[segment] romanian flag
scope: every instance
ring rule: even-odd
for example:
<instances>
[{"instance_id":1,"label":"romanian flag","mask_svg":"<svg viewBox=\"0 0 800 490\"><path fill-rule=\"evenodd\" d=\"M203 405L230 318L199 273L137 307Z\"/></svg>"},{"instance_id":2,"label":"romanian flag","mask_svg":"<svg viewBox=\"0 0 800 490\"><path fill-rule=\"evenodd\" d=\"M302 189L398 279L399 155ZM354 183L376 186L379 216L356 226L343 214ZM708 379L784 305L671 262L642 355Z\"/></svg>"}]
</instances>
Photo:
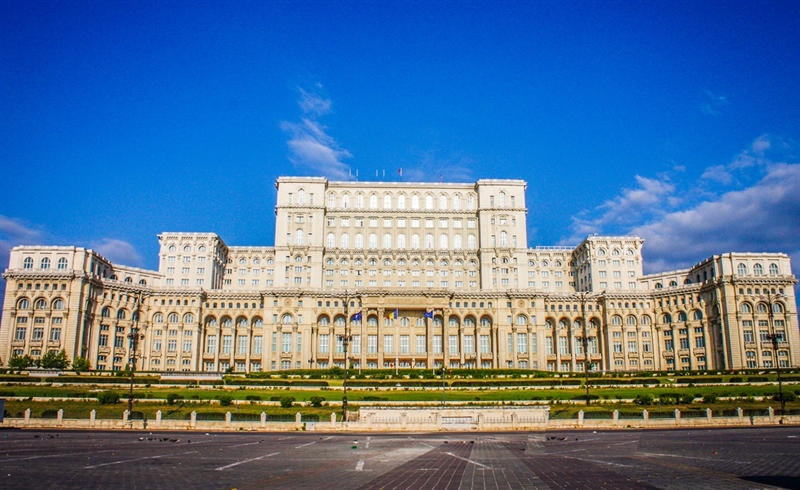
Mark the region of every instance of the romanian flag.
<instances>
[{"instance_id":1,"label":"romanian flag","mask_svg":"<svg viewBox=\"0 0 800 490\"><path fill-rule=\"evenodd\" d=\"M399 310L397 309L393 310L395 311L391 311L387 314L386 318L389 319L395 319L399 318Z\"/></svg>"}]
</instances>

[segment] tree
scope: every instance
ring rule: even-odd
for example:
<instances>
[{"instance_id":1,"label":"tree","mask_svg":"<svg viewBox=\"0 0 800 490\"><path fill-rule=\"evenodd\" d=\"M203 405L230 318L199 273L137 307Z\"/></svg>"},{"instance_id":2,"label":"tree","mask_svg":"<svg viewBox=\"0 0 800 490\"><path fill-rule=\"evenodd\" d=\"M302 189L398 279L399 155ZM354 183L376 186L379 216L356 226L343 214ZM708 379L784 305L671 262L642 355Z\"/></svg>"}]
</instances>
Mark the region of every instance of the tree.
<instances>
[{"instance_id":1,"label":"tree","mask_svg":"<svg viewBox=\"0 0 800 490\"><path fill-rule=\"evenodd\" d=\"M73 369L76 373L80 373L85 371L89 371L91 368L90 361L83 357L77 356L72 364Z\"/></svg>"},{"instance_id":2,"label":"tree","mask_svg":"<svg viewBox=\"0 0 800 490\"><path fill-rule=\"evenodd\" d=\"M58 369L63 370L69 368L70 362L64 349L59 352L54 350L50 350L41 357L40 362L40 366L45 369Z\"/></svg>"},{"instance_id":3,"label":"tree","mask_svg":"<svg viewBox=\"0 0 800 490\"><path fill-rule=\"evenodd\" d=\"M28 355L20 356L15 354L9 359L8 363L8 367L13 370L22 370L26 369L34 364L33 359Z\"/></svg>"}]
</instances>

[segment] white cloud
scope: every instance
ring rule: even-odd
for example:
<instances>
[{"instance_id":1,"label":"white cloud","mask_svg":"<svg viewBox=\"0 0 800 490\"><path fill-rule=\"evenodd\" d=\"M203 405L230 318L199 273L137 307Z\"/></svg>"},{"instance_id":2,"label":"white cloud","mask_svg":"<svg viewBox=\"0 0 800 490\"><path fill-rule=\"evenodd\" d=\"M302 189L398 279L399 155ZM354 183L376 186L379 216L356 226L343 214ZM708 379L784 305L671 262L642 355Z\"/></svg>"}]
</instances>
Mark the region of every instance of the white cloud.
<instances>
[{"instance_id":1,"label":"white cloud","mask_svg":"<svg viewBox=\"0 0 800 490\"><path fill-rule=\"evenodd\" d=\"M593 218L587 218L583 216L573 218L573 235L563 242L573 244L579 242L589 234L602 231L605 227L627 225L640 221L646 217L663 213L665 206L674 206L679 202L673 194L675 190L675 185L665 179L661 180L648 178L636 175L637 187L630 189L623 189L622 194L614 199L607 201L595 210L601 216Z\"/></svg>"},{"instance_id":2,"label":"white cloud","mask_svg":"<svg viewBox=\"0 0 800 490\"><path fill-rule=\"evenodd\" d=\"M715 181L725 185L730 184L733 178L730 172L727 171L724 165L715 165L717 166L708 167L701 176L701 179L705 179Z\"/></svg>"},{"instance_id":3,"label":"white cloud","mask_svg":"<svg viewBox=\"0 0 800 490\"><path fill-rule=\"evenodd\" d=\"M42 231L29 227L20 220L0 215L0 267L3 271L8 265L9 253L12 248L19 245L33 245L42 244L44 240L44 236Z\"/></svg>"},{"instance_id":4,"label":"white cloud","mask_svg":"<svg viewBox=\"0 0 800 490\"><path fill-rule=\"evenodd\" d=\"M689 209L666 214L653 222L632 228L629 233L645 238L644 252L648 259L645 263L649 272L685 267L712 255L727 252L783 252L795 256L800 254L800 164L777 164L769 166L766 177L747 189L727 192L715 200L703 202ZM800 263L794 262L795 271L800 269Z\"/></svg>"},{"instance_id":5,"label":"white cloud","mask_svg":"<svg viewBox=\"0 0 800 490\"><path fill-rule=\"evenodd\" d=\"M298 103L304 115L299 122L291 122L285 121L280 124L281 129L290 134L290 138L286 143L290 150L289 159L295 166L303 168L315 175L323 175L334 180L349 180L351 176L350 167L342 161L353 156L346 149L341 148L337 141L326 132L327 128L315 119L331 111L331 101L313 93L300 89L300 99Z\"/></svg>"},{"instance_id":6,"label":"white cloud","mask_svg":"<svg viewBox=\"0 0 800 490\"><path fill-rule=\"evenodd\" d=\"M91 248L114 263L124 264L132 266L141 266L142 260L140 255L132 244L122 240L110 238L104 238L91 244Z\"/></svg>"}]
</instances>

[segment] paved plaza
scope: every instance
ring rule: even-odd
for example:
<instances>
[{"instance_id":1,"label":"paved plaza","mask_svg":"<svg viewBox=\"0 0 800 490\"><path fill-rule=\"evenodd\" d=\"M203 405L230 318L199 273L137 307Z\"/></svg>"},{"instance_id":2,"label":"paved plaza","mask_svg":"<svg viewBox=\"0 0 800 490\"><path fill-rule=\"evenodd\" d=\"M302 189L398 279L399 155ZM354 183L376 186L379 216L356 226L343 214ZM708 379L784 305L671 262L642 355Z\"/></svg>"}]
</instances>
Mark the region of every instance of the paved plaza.
<instances>
[{"instance_id":1,"label":"paved plaza","mask_svg":"<svg viewBox=\"0 0 800 490\"><path fill-rule=\"evenodd\" d=\"M800 488L800 427L760 428L650 431L578 431L519 433L354 434L301 432L281 433L117 432L0 430L0 488L75 488L165 489L186 488L215 489L424 489L449 490L486 489L568 489L594 488L613 489L741 489Z\"/></svg>"}]
</instances>

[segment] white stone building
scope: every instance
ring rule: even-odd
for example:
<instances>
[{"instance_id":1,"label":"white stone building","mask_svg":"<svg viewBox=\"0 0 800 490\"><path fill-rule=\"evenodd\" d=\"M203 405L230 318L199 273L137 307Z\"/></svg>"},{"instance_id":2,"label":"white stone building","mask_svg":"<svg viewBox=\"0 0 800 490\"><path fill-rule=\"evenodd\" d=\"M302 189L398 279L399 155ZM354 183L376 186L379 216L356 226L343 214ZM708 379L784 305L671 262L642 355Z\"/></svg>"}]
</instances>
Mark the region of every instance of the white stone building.
<instances>
[{"instance_id":1,"label":"white stone building","mask_svg":"<svg viewBox=\"0 0 800 490\"><path fill-rule=\"evenodd\" d=\"M41 356L45 351L65 348L70 358L87 357L95 369L120 370L129 362L131 351L127 336L134 327L143 334L136 357L137 369L160 371L256 371L345 366L343 334L351 336L347 356L357 369L457 367L506 368L582 372L589 350L590 369L606 371L692 370L790 367L800 366L800 333L789 256L775 253L722 253L684 270L642 275L642 239L632 236L589 236L576 247L527 247L525 182L517 180L481 180L476 183L418 183L330 182L323 178L279 177L274 248L229 246L214 233L161 233L158 272L113 264L92 250L74 247L20 246L11 250L0 335L0 357L5 363L13 355Z\"/></svg>"}]
</instances>

